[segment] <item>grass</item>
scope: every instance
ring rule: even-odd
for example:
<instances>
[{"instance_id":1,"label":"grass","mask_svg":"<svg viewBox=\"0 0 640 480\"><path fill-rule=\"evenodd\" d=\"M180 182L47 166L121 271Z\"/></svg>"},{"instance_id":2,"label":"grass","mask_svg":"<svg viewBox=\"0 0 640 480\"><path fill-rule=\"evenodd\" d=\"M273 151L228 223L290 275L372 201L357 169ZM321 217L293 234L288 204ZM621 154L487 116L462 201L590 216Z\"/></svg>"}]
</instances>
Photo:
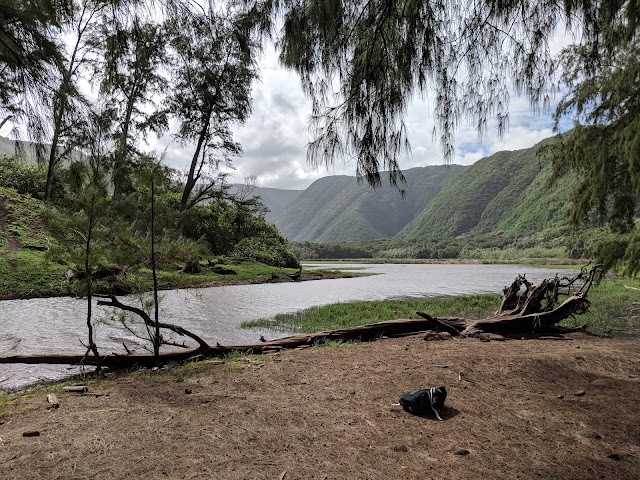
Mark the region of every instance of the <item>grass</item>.
<instances>
[{"instance_id":1,"label":"grass","mask_svg":"<svg viewBox=\"0 0 640 480\"><path fill-rule=\"evenodd\" d=\"M640 302L640 291L635 289L640 289L640 279L617 279L603 282L590 290L588 297L592 303L588 313L565 321L562 325L569 326L576 326L586 324L590 332L601 334L623 329L631 325L634 307L634 303Z\"/></svg>"},{"instance_id":2,"label":"grass","mask_svg":"<svg viewBox=\"0 0 640 480\"><path fill-rule=\"evenodd\" d=\"M445 297L419 298L379 301L364 301L335 304L310 308L296 312L276 315L273 319L260 319L241 323L242 328L264 328L279 332L309 333L322 330L337 329L394 319L415 317L415 311L423 311L436 316L459 316L469 318L481 318L494 312L500 303L498 295L482 294Z\"/></svg>"},{"instance_id":3,"label":"grass","mask_svg":"<svg viewBox=\"0 0 640 480\"><path fill-rule=\"evenodd\" d=\"M0 255L0 298L12 298L26 296L38 296L42 297L73 293L73 286L66 282L64 274L68 267L47 260L44 252L27 250L26 249ZM258 283L270 281L291 281L286 275L298 270L270 266L251 261L237 263L229 263L222 266L235 270L236 274L226 275L214 273L212 266L203 266L201 274L187 274L178 270L159 270L159 285L160 289L179 288L195 288L209 284ZM142 269L135 272L129 272L126 277L122 277L114 284L99 282L93 285L97 293L109 293L113 291L150 291L152 287L151 270ZM311 275L340 276L354 276L354 274L335 270L303 270L302 277Z\"/></svg>"},{"instance_id":4,"label":"grass","mask_svg":"<svg viewBox=\"0 0 640 480\"><path fill-rule=\"evenodd\" d=\"M345 328L394 319L415 317L415 311L423 311L437 317L460 317L476 319L491 315L499 308L500 299L498 295L467 295L418 299L408 299L377 301L365 301L335 304L310 308L291 313L279 314L271 319L260 319L241 323L242 328L252 328L267 329L277 332L311 333L319 331ZM586 325L589 332L600 334L619 331L630 325L634 302L640 302L640 292L632 288L640 288L640 279L608 280L593 287L589 293L591 308L586 314L565 320L561 325L568 326ZM626 284L633 289L625 288Z\"/></svg>"},{"instance_id":5,"label":"grass","mask_svg":"<svg viewBox=\"0 0 640 480\"><path fill-rule=\"evenodd\" d=\"M68 289L64 279L64 274L66 267L46 260L44 253L39 251L17 250L0 256L0 297L31 295L37 295L42 292L48 295L56 295L66 293Z\"/></svg>"}]
</instances>

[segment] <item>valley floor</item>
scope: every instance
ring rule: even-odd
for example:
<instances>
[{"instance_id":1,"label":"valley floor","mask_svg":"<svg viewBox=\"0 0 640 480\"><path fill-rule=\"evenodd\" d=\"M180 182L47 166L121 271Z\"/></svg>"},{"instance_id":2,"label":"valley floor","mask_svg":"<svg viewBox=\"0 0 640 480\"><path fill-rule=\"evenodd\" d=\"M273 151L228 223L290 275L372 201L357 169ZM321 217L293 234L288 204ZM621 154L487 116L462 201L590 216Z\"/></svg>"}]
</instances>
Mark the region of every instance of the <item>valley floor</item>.
<instances>
[{"instance_id":1,"label":"valley floor","mask_svg":"<svg viewBox=\"0 0 640 480\"><path fill-rule=\"evenodd\" d=\"M483 343L475 339L426 342L421 335L362 344L332 344L264 356L236 356L153 372L144 371L89 383L91 390L106 392L103 396L75 396L54 387L12 397L0 421L1 478L102 479L137 478L293 479L560 478L636 478L640 467L640 428L637 406L640 401L640 340L636 337L624 339L604 339L576 334L571 341L517 340ZM449 393L442 422L429 417L415 417L391 405L405 391L433 385L445 385ZM59 409L47 410L46 392L55 391L60 401ZM22 437L25 431L40 431L38 437Z\"/></svg>"}]
</instances>

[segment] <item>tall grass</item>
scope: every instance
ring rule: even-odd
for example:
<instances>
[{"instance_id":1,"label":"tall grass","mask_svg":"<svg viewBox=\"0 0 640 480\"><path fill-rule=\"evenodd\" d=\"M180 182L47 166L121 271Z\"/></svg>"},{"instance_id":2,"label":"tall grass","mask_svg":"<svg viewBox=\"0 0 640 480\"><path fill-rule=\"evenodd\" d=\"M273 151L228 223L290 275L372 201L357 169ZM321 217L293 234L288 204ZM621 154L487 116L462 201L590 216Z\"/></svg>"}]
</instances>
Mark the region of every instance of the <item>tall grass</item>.
<instances>
[{"instance_id":1,"label":"tall grass","mask_svg":"<svg viewBox=\"0 0 640 480\"><path fill-rule=\"evenodd\" d=\"M498 309L500 302L499 295L482 294L445 297L406 299L379 301L363 301L314 307L291 313L278 314L273 319L260 319L241 323L242 328L252 328L267 329L281 333L306 333L351 327L388 320L415 317L415 311L423 311L437 317L461 317L473 319L483 318L492 314ZM638 323L637 314L632 312L640 307L633 302L640 302L640 291L633 288L640 288L640 280L625 279L607 281L593 287L588 294L592 305L586 314L565 320L561 325L568 326L587 325L587 331L599 334L611 332L615 335L617 330L623 330L634 322Z\"/></svg>"},{"instance_id":2,"label":"tall grass","mask_svg":"<svg viewBox=\"0 0 640 480\"><path fill-rule=\"evenodd\" d=\"M633 304L640 302L640 279L619 279L606 281L591 288L588 297L591 302L591 307L586 314L565 320L562 325L569 326L574 326L586 324L589 331L600 334L612 331L615 335L615 329L623 329L639 322L638 313L632 313L640 307Z\"/></svg>"},{"instance_id":3,"label":"tall grass","mask_svg":"<svg viewBox=\"0 0 640 480\"><path fill-rule=\"evenodd\" d=\"M497 295L484 294L480 295L466 295L446 297L418 298L378 301L364 301L336 304L314 307L291 313L278 314L272 319L260 319L241 323L242 328L260 328L280 332L308 333L323 330L344 328L393 319L416 317L416 311L423 311L435 316L457 316L469 318L481 318L495 312L499 306L499 299Z\"/></svg>"}]
</instances>

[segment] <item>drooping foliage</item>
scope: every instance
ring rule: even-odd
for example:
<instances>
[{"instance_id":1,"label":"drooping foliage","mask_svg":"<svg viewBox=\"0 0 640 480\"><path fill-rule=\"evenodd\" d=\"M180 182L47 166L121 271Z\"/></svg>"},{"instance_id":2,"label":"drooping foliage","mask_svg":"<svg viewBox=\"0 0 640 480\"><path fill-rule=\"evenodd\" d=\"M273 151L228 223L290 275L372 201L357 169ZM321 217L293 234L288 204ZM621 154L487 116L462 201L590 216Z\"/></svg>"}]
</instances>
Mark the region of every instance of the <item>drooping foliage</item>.
<instances>
[{"instance_id":1,"label":"drooping foliage","mask_svg":"<svg viewBox=\"0 0 640 480\"><path fill-rule=\"evenodd\" d=\"M567 100L560 105L559 114L570 114L576 109L589 113L606 96L616 104L624 104L638 83L630 64L637 59L637 44L640 7L635 0L618 1L492 0L479 2L466 0L372 0L365 2L338 0L274 0L264 2L260 7L270 9L275 25L283 24L279 37L282 63L301 74L303 88L313 101L312 131L315 138L310 145L308 156L312 164L331 163L339 158L356 157L357 173L375 185L380 184L380 171L386 168L392 181L403 179L398 167L398 159L409 147L404 120L409 104L415 95L433 95L436 124L433 136L441 143L446 161L454 159L454 133L459 124L465 120L473 124L480 135L486 134L489 122L494 122L500 134L508 127L510 88L528 97L534 112L548 105L559 63L551 55L550 42L554 34L568 30L575 35L576 48L564 56L565 80L581 87L574 96L587 102ZM612 60L628 65L615 81L620 87L602 85L594 90ZM604 110L593 112L601 121L611 116L604 102ZM577 135L575 140L584 148L584 138ZM626 152L637 143L626 141ZM618 94L609 96L602 88Z\"/></svg>"},{"instance_id":2,"label":"drooping foliage","mask_svg":"<svg viewBox=\"0 0 640 480\"><path fill-rule=\"evenodd\" d=\"M43 103L54 84L62 59L60 51L60 42L56 35L60 27L67 19L71 11L71 2L64 0L53 2L49 0L34 0L26 2L21 0L5 0L0 5L0 128L7 122L18 123L22 122L29 126L34 139L44 139L46 128L43 117Z\"/></svg>"}]
</instances>

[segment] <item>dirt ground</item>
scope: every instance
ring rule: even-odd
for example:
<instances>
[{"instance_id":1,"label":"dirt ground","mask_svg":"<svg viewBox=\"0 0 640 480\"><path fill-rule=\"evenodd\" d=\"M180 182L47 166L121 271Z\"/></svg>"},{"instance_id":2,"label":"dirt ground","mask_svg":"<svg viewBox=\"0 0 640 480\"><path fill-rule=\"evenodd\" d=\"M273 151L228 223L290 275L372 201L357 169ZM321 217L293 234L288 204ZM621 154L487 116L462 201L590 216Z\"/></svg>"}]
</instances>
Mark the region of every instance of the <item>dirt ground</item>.
<instances>
[{"instance_id":1,"label":"dirt ground","mask_svg":"<svg viewBox=\"0 0 640 480\"><path fill-rule=\"evenodd\" d=\"M60 409L49 411L43 394L20 400L13 413L0 420L0 478L95 479L145 478L208 479L464 479L524 478L565 479L640 478L640 339L605 339L576 335L572 341L530 340L485 343L472 339L427 342L418 335L363 344L315 347L262 357L243 357L172 369L117 376L91 388L108 394L98 397L59 393ZM415 417L391 405L407 390L441 384L449 391L442 422L430 417ZM22 437L28 430L41 432L38 437Z\"/></svg>"}]
</instances>

